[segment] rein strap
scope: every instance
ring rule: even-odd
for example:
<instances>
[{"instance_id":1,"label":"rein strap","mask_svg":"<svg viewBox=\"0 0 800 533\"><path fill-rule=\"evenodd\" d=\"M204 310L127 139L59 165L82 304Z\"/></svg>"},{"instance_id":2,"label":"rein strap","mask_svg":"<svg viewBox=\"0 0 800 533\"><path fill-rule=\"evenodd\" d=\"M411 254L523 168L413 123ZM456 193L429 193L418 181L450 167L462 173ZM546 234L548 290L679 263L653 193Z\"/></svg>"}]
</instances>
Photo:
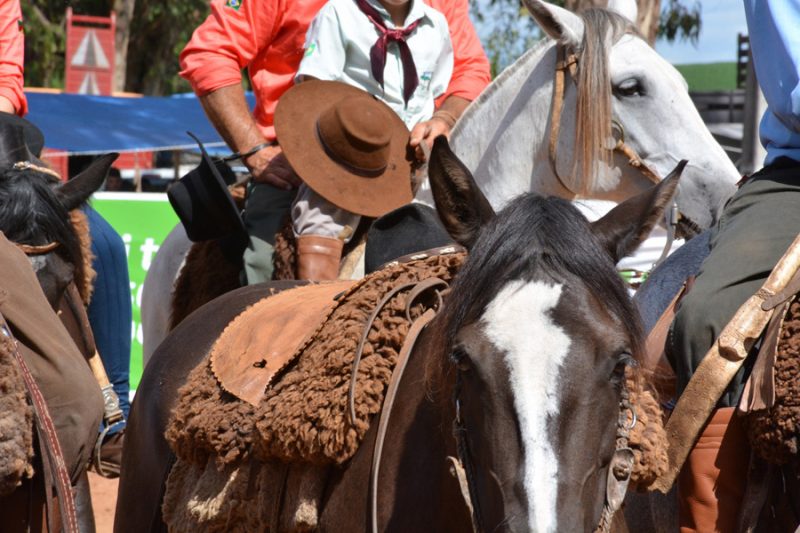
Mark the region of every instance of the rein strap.
<instances>
[{"instance_id":1,"label":"rein strap","mask_svg":"<svg viewBox=\"0 0 800 533\"><path fill-rule=\"evenodd\" d=\"M53 251L59 247L60 243L54 241L43 245L30 245L26 244L14 243L25 255L29 256L44 255L49 253Z\"/></svg>"},{"instance_id":2,"label":"rein strap","mask_svg":"<svg viewBox=\"0 0 800 533\"><path fill-rule=\"evenodd\" d=\"M370 494L369 500L370 504L371 528L373 533L381 531L378 526L378 488L381 458L387 430L392 410L402 377L419 336L427 325L435 318L437 311L434 307L430 307L412 323L404 343L398 356L398 360L389 382L379 420L374 448L369 490ZM441 307L441 293L448 290L449 285L443 280L435 277L426 279L418 283L404 285L392 292L383 299L387 301L396 293L405 288L414 287L406 300L406 315L410 316L410 310L418 296L430 290L434 290L437 296L438 307ZM357 369L354 363L353 376ZM365 331L371 328L371 321ZM379 305L378 310L383 306Z\"/></svg>"}]
</instances>

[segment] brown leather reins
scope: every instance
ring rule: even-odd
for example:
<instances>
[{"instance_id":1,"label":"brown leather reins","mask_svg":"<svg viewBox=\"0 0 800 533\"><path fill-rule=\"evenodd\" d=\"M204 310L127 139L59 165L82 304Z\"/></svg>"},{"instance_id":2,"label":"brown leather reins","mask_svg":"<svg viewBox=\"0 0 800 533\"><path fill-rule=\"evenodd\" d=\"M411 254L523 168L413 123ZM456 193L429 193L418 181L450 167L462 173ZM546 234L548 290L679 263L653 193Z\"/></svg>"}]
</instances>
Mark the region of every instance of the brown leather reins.
<instances>
[{"instance_id":1,"label":"brown leather reins","mask_svg":"<svg viewBox=\"0 0 800 533\"><path fill-rule=\"evenodd\" d=\"M60 244L57 242L51 242L44 245L28 245L26 244L14 243L18 249L20 249L25 255L29 256L44 255L49 253L53 251L58 248Z\"/></svg>"}]
</instances>

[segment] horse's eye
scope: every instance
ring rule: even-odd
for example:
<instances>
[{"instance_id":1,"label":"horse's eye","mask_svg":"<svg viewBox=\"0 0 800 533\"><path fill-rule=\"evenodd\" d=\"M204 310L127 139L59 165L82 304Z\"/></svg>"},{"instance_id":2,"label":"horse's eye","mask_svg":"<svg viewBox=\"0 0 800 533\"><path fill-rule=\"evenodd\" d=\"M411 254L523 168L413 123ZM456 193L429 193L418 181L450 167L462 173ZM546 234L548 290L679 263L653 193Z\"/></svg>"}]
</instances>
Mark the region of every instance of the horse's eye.
<instances>
[{"instance_id":1,"label":"horse's eye","mask_svg":"<svg viewBox=\"0 0 800 533\"><path fill-rule=\"evenodd\" d=\"M622 352L617 357L616 363L613 369L609 380L615 385L621 384L624 380L627 367L637 364L632 355L628 352Z\"/></svg>"},{"instance_id":2,"label":"horse's eye","mask_svg":"<svg viewBox=\"0 0 800 533\"><path fill-rule=\"evenodd\" d=\"M625 80L613 88L614 95L619 98L630 97L644 96L644 90L642 85L638 79L634 78L630 78Z\"/></svg>"},{"instance_id":3,"label":"horse's eye","mask_svg":"<svg viewBox=\"0 0 800 533\"><path fill-rule=\"evenodd\" d=\"M450 359L455 366L456 366L458 370L463 372L467 371L471 368L471 364L468 356L465 350L461 348L454 348L450 355Z\"/></svg>"}]
</instances>

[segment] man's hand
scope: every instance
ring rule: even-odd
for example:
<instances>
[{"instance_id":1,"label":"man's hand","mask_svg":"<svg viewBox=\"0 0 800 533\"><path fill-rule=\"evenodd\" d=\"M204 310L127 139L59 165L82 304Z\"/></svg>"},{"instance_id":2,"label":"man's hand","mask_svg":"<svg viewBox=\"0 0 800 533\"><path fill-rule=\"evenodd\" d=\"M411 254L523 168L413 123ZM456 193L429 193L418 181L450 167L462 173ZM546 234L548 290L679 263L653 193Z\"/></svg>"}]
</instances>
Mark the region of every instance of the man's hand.
<instances>
[{"instance_id":1,"label":"man's hand","mask_svg":"<svg viewBox=\"0 0 800 533\"><path fill-rule=\"evenodd\" d=\"M292 169L282 152L280 146L269 146L246 158L244 162L249 169L253 177L253 181L257 183L265 183L281 189L290 190L298 187L302 182Z\"/></svg>"},{"instance_id":2,"label":"man's hand","mask_svg":"<svg viewBox=\"0 0 800 533\"><path fill-rule=\"evenodd\" d=\"M451 129L450 125L443 119L438 117L433 117L430 120L418 123L411 131L409 145L415 149L416 156L419 161L425 161L425 154L421 145L424 141L428 152L432 147L434 139L440 135L449 136Z\"/></svg>"}]
</instances>

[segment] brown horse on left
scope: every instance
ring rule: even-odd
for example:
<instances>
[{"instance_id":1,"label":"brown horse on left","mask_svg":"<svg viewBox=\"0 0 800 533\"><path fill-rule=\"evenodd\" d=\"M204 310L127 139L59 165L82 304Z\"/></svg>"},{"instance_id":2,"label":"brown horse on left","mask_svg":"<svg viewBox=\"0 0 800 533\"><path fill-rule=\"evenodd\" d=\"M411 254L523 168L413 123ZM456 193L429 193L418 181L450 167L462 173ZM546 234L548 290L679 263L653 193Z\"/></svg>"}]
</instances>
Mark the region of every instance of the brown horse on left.
<instances>
[{"instance_id":1,"label":"brown horse on left","mask_svg":"<svg viewBox=\"0 0 800 533\"><path fill-rule=\"evenodd\" d=\"M6 489L0 495L0 526L4 532L61 530L91 532L94 528L86 471L103 414L103 401L100 390L85 358L55 311L62 303L70 285L74 282L82 296L87 296L90 279L86 247L70 213L86 201L102 184L117 154L111 154L100 158L73 180L63 183L32 157L24 157L22 161L33 161L32 165L7 166L0 171L0 310L7 323L17 348L40 390L51 416L69 480L75 494L78 511L77 522L70 523L53 503L52 472L46 472L42 462L43 444L35 435L31 467L20 480L0 486ZM0 435L0 463L6 439L20 438L4 430ZM36 434L31 427L14 427L15 432ZM5 368L2 375L19 375L19 368L11 371ZM0 426L8 413L1 412Z\"/></svg>"}]
</instances>

